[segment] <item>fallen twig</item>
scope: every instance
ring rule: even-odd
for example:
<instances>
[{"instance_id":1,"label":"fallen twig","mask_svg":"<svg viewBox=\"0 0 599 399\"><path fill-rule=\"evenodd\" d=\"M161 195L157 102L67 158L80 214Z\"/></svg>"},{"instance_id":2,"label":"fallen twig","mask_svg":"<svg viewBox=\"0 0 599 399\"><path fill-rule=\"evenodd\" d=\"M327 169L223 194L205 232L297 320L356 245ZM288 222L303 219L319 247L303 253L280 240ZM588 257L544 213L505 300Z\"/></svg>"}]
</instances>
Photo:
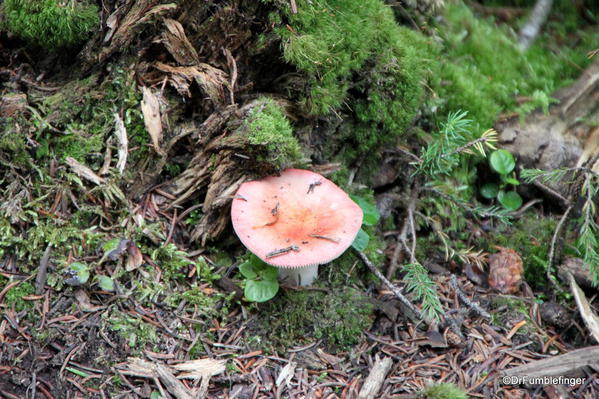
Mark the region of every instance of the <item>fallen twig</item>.
<instances>
[{"instance_id":1,"label":"fallen twig","mask_svg":"<svg viewBox=\"0 0 599 399\"><path fill-rule=\"evenodd\" d=\"M599 345L575 350L561 355L535 361L513 368L503 371L501 375L508 376L528 376L528 378L551 376L563 376L583 367L593 365L599 365Z\"/></svg>"},{"instance_id":2,"label":"fallen twig","mask_svg":"<svg viewBox=\"0 0 599 399\"><path fill-rule=\"evenodd\" d=\"M414 313L415 316L420 320L425 320L422 314L403 294L401 289L395 285L384 276L368 258L363 252L355 250L359 257L366 266L387 286L400 301L403 304Z\"/></svg>"},{"instance_id":3,"label":"fallen twig","mask_svg":"<svg viewBox=\"0 0 599 399\"><path fill-rule=\"evenodd\" d=\"M35 282L35 291L36 295L41 295L43 294L47 277L47 271L51 249L51 245L48 245L44 252L42 257L40 261L40 266L39 266Z\"/></svg>"},{"instance_id":4,"label":"fallen twig","mask_svg":"<svg viewBox=\"0 0 599 399\"><path fill-rule=\"evenodd\" d=\"M552 6L553 0L537 0L529 19L520 31L518 44L521 50L524 51L528 49L537 36L541 28L548 16Z\"/></svg>"},{"instance_id":5,"label":"fallen twig","mask_svg":"<svg viewBox=\"0 0 599 399\"><path fill-rule=\"evenodd\" d=\"M491 319L491 315L485 310L476 303L472 302L463 292L460 288L455 274L452 274L450 280L451 285L454 290L458 296L460 300L479 315L488 319Z\"/></svg>"},{"instance_id":6,"label":"fallen twig","mask_svg":"<svg viewBox=\"0 0 599 399\"><path fill-rule=\"evenodd\" d=\"M381 360L377 354L376 360L358 395L358 399L374 399L379 392L383 383L393 364L391 357L386 357Z\"/></svg>"}]
</instances>

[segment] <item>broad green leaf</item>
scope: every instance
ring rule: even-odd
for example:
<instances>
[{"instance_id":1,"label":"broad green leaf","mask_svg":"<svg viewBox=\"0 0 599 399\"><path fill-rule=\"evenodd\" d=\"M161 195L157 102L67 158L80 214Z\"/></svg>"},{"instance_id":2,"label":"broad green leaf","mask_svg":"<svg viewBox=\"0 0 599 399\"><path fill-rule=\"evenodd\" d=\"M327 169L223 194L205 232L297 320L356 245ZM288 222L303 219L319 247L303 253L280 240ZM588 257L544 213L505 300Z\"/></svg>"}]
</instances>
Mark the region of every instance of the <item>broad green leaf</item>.
<instances>
[{"instance_id":1,"label":"broad green leaf","mask_svg":"<svg viewBox=\"0 0 599 399\"><path fill-rule=\"evenodd\" d=\"M508 150L500 149L493 152L490 156L490 164L493 169L498 173L502 175L506 175L513 171L515 167L515 161L512 154Z\"/></svg>"},{"instance_id":2,"label":"broad green leaf","mask_svg":"<svg viewBox=\"0 0 599 399\"><path fill-rule=\"evenodd\" d=\"M245 278L250 279L255 279L276 280L278 276L278 272L277 268L267 264L253 254L252 254L248 260L239 266L240 272Z\"/></svg>"},{"instance_id":3,"label":"broad green leaf","mask_svg":"<svg viewBox=\"0 0 599 399\"><path fill-rule=\"evenodd\" d=\"M244 293L245 296L248 301L257 302L263 302L267 301L275 296L279 288L279 283L275 280L259 280L261 281L253 280L247 280L245 284Z\"/></svg>"},{"instance_id":4,"label":"broad green leaf","mask_svg":"<svg viewBox=\"0 0 599 399\"><path fill-rule=\"evenodd\" d=\"M245 278L250 279L256 279L258 276L258 271L254 265L250 260L248 260L240 265L239 268L240 272Z\"/></svg>"},{"instance_id":5,"label":"broad green leaf","mask_svg":"<svg viewBox=\"0 0 599 399\"><path fill-rule=\"evenodd\" d=\"M363 251L367 248L369 241L370 238L368 234L362 229L360 229L357 235L352 244L352 247L359 251Z\"/></svg>"},{"instance_id":6,"label":"broad green leaf","mask_svg":"<svg viewBox=\"0 0 599 399\"><path fill-rule=\"evenodd\" d=\"M274 280L276 281L278 277L278 270L276 267L266 264L260 275L263 279L268 280Z\"/></svg>"},{"instance_id":7,"label":"broad green leaf","mask_svg":"<svg viewBox=\"0 0 599 399\"><path fill-rule=\"evenodd\" d=\"M72 277L66 280L67 284L72 285L78 285L85 284L88 280L90 275L88 266L84 263L78 262L74 262L69 266Z\"/></svg>"},{"instance_id":8,"label":"broad green leaf","mask_svg":"<svg viewBox=\"0 0 599 399\"><path fill-rule=\"evenodd\" d=\"M486 183L481 187L480 192L483 197L488 199L492 199L496 198L499 191L499 188L497 184L493 183Z\"/></svg>"},{"instance_id":9,"label":"broad green leaf","mask_svg":"<svg viewBox=\"0 0 599 399\"><path fill-rule=\"evenodd\" d=\"M114 291L115 285L114 287L114 282L110 277L102 275L96 277L98 284L100 288L106 291Z\"/></svg>"},{"instance_id":10,"label":"broad green leaf","mask_svg":"<svg viewBox=\"0 0 599 399\"><path fill-rule=\"evenodd\" d=\"M514 191L504 192L505 191L500 191L497 197L502 206L508 210L513 211L517 210L521 207L523 202L522 199L518 193Z\"/></svg>"},{"instance_id":11,"label":"broad green leaf","mask_svg":"<svg viewBox=\"0 0 599 399\"><path fill-rule=\"evenodd\" d=\"M369 226L374 225L379 222L380 215L375 205L369 201L362 197L353 195L352 194L351 199L361 208L363 212L363 224Z\"/></svg>"}]
</instances>

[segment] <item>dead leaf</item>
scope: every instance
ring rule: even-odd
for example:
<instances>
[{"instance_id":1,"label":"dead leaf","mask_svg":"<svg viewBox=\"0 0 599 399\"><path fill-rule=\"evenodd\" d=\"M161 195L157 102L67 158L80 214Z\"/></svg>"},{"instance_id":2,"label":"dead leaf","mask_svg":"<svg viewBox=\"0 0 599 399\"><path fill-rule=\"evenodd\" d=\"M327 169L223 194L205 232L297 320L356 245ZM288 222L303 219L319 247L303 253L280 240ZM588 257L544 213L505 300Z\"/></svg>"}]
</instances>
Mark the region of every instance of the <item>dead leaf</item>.
<instances>
[{"instance_id":1,"label":"dead leaf","mask_svg":"<svg viewBox=\"0 0 599 399\"><path fill-rule=\"evenodd\" d=\"M69 165L75 174L97 185L104 184L105 180L99 176L86 166L80 163L72 157L67 157L66 160L67 165Z\"/></svg>"},{"instance_id":2,"label":"dead leaf","mask_svg":"<svg viewBox=\"0 0 599 399\"><path fill-rule=\"evenodd\" d=\"M128 154L128 143L127 132L123 121L117 112L114 114L115 120L115 135L116 135L119 147L118 148L118 155L117 168L122 176L122 174L126 165Z\"/></svg>"},{"instance_id":3,"label":"dead leaf","mask_svg":"<svg viewBox=\"0 0 599 399\"><path fill-rule=\"evenodd\" d=\"M92 304L87 292L79 288L74 295L79 305L81 310L85 312L94 312L101 309L106 308L103 306L97 306Z\"/></svg>"},{"instance_id":4,"label":"dead leaf","mask_svg":"<svg viewBox=\"0 0 599 399\"><path fill-rule=\"evenodd\" d=\"M284 382L289 383L293 376L295 371L296 366L295 362L290 361L287 365L285 365L279 374L276 380L276 385L279 386Z\"/></svg>"},{"instance_id":5,"label":"dead leaf","mask_svg":"<svg viewBox=\"0 0 599 399\"><path fill-rule=\"evenodd\" d=\"M599 317L595 314L594 314L586 297L582 289L578 285L575 280L572 274L568 274L571 291L574 296L580 313L582 318L596 341L599 342Z\"/></svg>"},{"instance_id":6,"label":"dead leaf","mask_svg":"<svg viewBox=\"0 0 599 399\"><path fill-rule=\"evenodd\" d=\"M495 247L501 251L494 254L489 257L489 273L488 282L491 287L505 294L513 294L518 292L522 281L523 272L523 263L519 254L512 249L497 246Z\"/></svg>"},{"instance_id":7,"label":"dead leaf","mask_svg":"<svg viewBox=\"0 0 599 399\"><path fill-rule=\"evenodd\" d=\"M113 35L118 25L118 14L120 11L121 7L119 7L107 18L106 23L108 30L103 40L104 44L105 43L109 42Z\"/></svg>"},{"instance_id":8,"label":"dead leaf","mask_svg":"<svg viewBox=\"0 0 599 399\"><path fill-rule=\"evenodd\" d=\"M160 143L162 139L162 125L160 111L160 104L157 96L153 94L151 90L146 87L142 87L143 99L141 103L141 108L144 118L144 122L146 129L150 135L155 151L161 153Z\"/></svg>"},{"instance_id":9,"label":"dead leaf","mask_svg":"<svg viewBox=\"0 0 599 399\"><path fill-rule=\"evenodd\" d=\"M139 248L131 240L127 249L128 253L127 261L126 266L126 271L131 271L136 269L143 264L143 256Z\"/></svg>"}]
</instances>

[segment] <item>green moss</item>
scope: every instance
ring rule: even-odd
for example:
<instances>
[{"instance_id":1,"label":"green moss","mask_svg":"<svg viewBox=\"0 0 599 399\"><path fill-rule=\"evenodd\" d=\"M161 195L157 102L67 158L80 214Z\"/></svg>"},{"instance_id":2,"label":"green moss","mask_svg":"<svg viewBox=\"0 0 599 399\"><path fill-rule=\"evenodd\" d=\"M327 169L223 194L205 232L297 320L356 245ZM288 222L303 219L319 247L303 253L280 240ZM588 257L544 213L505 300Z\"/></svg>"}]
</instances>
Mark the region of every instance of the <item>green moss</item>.
<instances>
[{"instance_id":1,"label":"green moss","mask_svg":"<svg viewBox=\"0 0 599 399\"><path fill-rule=\"evenodd\" d=\"M347 129L343 139L353 141L356 145L355 151L347 156L354 157L393 139L402 133L414 118L423 95L421 84L427 73L429 60L432 47L422 35L396 24L391 9L379 0L304 0L297 3L302 12L292 15L286 5L281 7L291 29L283 24L277 31L284 40L284 59L308 76L310 88L309 93L302 101L309 112L316 115L324 115L337 109L351 107L358 125Z\"/></svg>"},{"instance_id":2,"label":"green moss","mask_svg":"<svg viewBox=\"0 0 599 399\"><path fill-rule=\"evenodd\" d=\"M537 91L536 97L541 98L540 91L548 98L554 90L571 82L590 61L585 58L587 52L599 45L599 36L596 31L579 31L576 35L581 39L576 47L564 46L558 53L546 47L546 43L555 43L556 37L540 37L527 52L521 52L517 47L514 33L504 26L497 26L492 20L476 17L468 7L461 3L447 5L444 24L439 27L439 33L443 40L443 52L439 71L432 85L438 96L434 101L443 101L440 114L459 109L467 111L478 127L485 129L492 126L498 113L515 109L517 105L517 96L532 96ZM573 39L563 39L569 43Z\"/></svg>"},{"instance_id":3,"label":"green moss","mask_svg":"<svg viewBox=\"0 0 599 399\"><path fill-rule=\"evenodd\" d=\"M10 32L33 45L49 49L54 49L74 46L86 40L91 31L99 25L98 9L95 5L73 1L66 2L55 0L5 0L3 6L6 26Z\"/></svg>"},{"instance_id":4,"label":"green moss","mask_svg":"<svg viewBox=\"0 0 599 399\"><path fill-rule=\"evenodd\" d=\"M11 309L14 305L14 309L17 313L30 308L33 306L33 302L24 300L23 301L23 297L35 294L35 288L31 283L27 282L23 282L19 284L14 286L5 293L4 299L4 303ZM4 287L9 282L4 277L0 277L0 286Z\"/></svg>"},{"instance_id":5,"label":"green moss","mask_svg":"<svg viewBox=\"0 0 599 399\"><path fill-rule=\"evenodd\" d=\"M433 384L426 387L421 393L422 396L427 399L467 399L468 395L464 391L453 384L449 383L440 383L438 384Z\"/></svg>"},{"instance_id":6,"label":"green moss","mask_svg":"<svg viewBox=\"0 0 599 399\"><path fill-rule=\"evenodd\" d=\"M293 135L293 130L289 121L285 116L283 111L280 106L271 99L266 98L262 98L262 104L255 107L249 112L247 123L248 139L251 144L265 147L268 154L267 160L282 169L300 161L302 157L301 150L299 144Z\"/></svg>"},{"instance_id":7,"label":"green moss","mask_svg":"<svg viewBox=\"0 0 599 399\"><path fill-rule=\"evenodd\" d=\"M102 314L103 321L107 323L110 329L126 340L130 347L141 350L148 344L152 344L158 341L157 331L155 326L146 322L139 316L132 316L134 315L124 313L116 307L112 307L110 311Z\"/></svg>"},{"instance_id":8,"label":"green moss","mask_svg":"<svg viewBox=\"0 0 599 399\"><path fill-rule=\"evenodd\" d=\"M363 330L368 329L372 323L373 307L361 292L352 288L346 288L338 291L323 292L310 290L296 291L283 291L272 300L261 305L258 310L257 324L251 329L250 334L254 335L254 343L265 342L281 350L321 339L328 347L347 348L359 342Z\"/></svg>"}]
</instances>

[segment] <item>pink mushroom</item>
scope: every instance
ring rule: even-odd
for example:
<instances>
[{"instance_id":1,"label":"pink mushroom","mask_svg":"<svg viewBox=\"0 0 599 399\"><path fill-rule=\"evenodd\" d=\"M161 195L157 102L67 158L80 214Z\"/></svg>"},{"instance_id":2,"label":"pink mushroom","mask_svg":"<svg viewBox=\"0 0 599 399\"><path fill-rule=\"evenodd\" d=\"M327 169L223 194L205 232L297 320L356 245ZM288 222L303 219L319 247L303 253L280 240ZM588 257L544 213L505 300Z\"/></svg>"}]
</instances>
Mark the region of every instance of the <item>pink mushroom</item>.
<instances>
[{"instance_id":1,"label":"pink mushroom","mask_svg":"<svg viewBox=\"0 0 599 399\"><path fill-rule=\"evenodd\" d=\"M288 283L298 285L311 285L318 273L318 265L328 263L340 256L353 242L361 226L363 215L361 208L342 190L331 181L316 173L307 170L287 169L280 176L267 178L242 184L233 200L231 212L232 222L236 233L242 242L248 249L265 262L279 268L279 278Z\"/></svg>"}]
</instances>

